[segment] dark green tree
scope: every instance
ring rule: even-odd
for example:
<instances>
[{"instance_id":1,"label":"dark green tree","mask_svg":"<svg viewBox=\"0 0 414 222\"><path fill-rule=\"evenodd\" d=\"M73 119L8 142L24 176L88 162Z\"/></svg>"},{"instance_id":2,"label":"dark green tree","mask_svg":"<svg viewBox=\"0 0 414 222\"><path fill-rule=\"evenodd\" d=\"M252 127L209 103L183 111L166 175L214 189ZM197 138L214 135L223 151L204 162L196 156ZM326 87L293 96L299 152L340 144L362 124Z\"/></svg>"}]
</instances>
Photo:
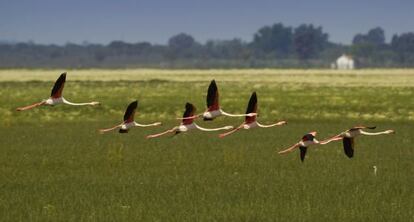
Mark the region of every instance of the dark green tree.
<instances>
[{"instance_id":1,"label":"dark green tree","mask_svg":"<svg viewBox=\"0 0 414 222\"><path fill-rule=\"evenodd\" d=\"M184 33L181 33L174 36L173 36L169 39L168 44L169 51L167 55L167 58L171 59L182 58L189 58L194 56L197 50L196 49L199 44L197 44L197 43L192 36Z\"/></svg>"},{"instance_id":2,"label":"dark green tree","mask_svg":"<svg viewBox=\"0 0 414 222\"><path fill-rule=\"evenodd\" d=\"M394 35L391 42L391 46L394 52L397 54L398 62L405 65L409 65L413 66L414 62L414 35L413 31L408 33L404 33L400 35Z\"/></svg>"},{"instance_id":3,"label":"dark green tree","mask_svg":"<svg viewBox=\"0 0 414 222\"><path fill-rule=\"evenodd\" d=\"M168 45L171 49L176 50L183 50L188 49L194 46L196 43L193 37L190 35L183 33L181 33L171 37L168 42Z\"/></svg>"},{"instance_id":4,"label":"dark green tree","mask_svg":"<svg viewBox=\"0 0 414 222\"><path fill-rule=\"evenodd\" d=\"M280 57L284 57L288 55L292 48L292 27L285 27L282 23L278 23L271 26L265 26L261 28L254 34L254 38L252 44L255 49L266 54L273 54Z\"/></svg>"},{"instance_id":5,"label":"dark green tree","mask_svg":"<svg viewBox=\"0 0 414 222\"><path fill-rule=\"evenodd\" d=\"M388 64L387 59L388 58L392 57L392 51L390 51L389 46L385 42L385 34L384 30L380 27L370 29L366 34L359 34L355 35L353 39L353 43L351 47L352 55L358 58L359 66L362 67L374 67Z\"/></svg>"},{"instance_id":6,"label":"dark green tree","mask_svg":"<svg viewBox=\"0 0 414 222\"><path fill-rule=\"evenodd\" d=\"M245 59L250 56L249 55L250 53L246 43L245 43L239 39L234 39L230 40L210 40L205 44L205 48L207 55L205 56L210 57L217 59Z\"/></svg>"},{"instance_id":7,"label":"dark green tree","mask_svg":"<svg viewBox=\"0 0 414 222\"><path fill-rule=\"evenodd\" d=\"M372 44L377 46L385 44L385 34L384 30L380 27L377 27L370 30L369 30L367 34L356 34L353 40L353 44Z\"/></svg>"},{"instance_id":8,"label":"dark green tree","mask_svg":"<svg viewBox=\"0 0 414 222\"><path fill-rule=\"evenodd\" d=\"M298 27L294 29L293 38L294 48L296 53L299 58L304 60L316 57L324 48L328 43L328 34L323 32L322 27L315 27L311 24L309 25L303 24Z\"/></svg>"}]
</instances>

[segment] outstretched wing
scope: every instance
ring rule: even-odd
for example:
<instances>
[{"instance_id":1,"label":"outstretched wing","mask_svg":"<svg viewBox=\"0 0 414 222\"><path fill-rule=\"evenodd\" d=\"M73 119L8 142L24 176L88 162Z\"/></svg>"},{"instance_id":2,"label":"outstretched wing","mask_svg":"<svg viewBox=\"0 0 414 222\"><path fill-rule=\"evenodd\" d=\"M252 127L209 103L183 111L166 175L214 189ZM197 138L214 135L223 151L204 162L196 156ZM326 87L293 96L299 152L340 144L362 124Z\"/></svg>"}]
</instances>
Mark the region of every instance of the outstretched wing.
<instances>
[{"instance_id":1,"label":"outstretched wing","mask_svg":"<svg viewBox=\"0 0 414 222\"><path fill-rule=\"evenodd\" d=\"M343 140L343 146L345 154L350 158L352 158L354 154L354 138L350 138L344 137Z\"/></svg>"},{"instance_id":2,"label":"outstretched wing","mask_svg":"<svg viewBox=\"0 0 414 222\"><path fill-rule=\"evenodd\" d=\"M219 108L219 95L217 86L215 80L212 80L208 88L207 97L207 105L208 111L212 111L220 109Z\"/></svg>"},{"instance_id":3,"label":"outstretched wing","mask_svg":"<svg viewBox=\"0 0 414 222\"><path fill-rule=\"evenodd\" d=\"M62 73L56 81L52 89L51 93L51 97L54 98L60 98L62 95L63 90L66 79L66 72L64 73Z\"/></svg>"},{"instance_id":4,"label":"outstretched wing","mask_svg":"<svg viewBox=\"0 0 414 222\"><path fill-rule=\"evenodd\" d=\"M246 114L253 113L257 113L257 97L256 92L253 92L251 96L246 110ZM245 117L245 121L246 123L250 123L256 121L256 115L254 116L250 116L252 117L247 116Z\"/></svg>"},{"instance_id":5,"label":"outstretched wing","mask_svg":"<svg viewBox=\"0 0 414 222\"><path fill-rule=\"evenodd\" d=\"M185 111L183 115L183 118L191 117L194 116L196 109L194 105L190 103L186 103L185 107ZM195 118L190 118L188 119L183 119L182 122L185 125L193 123L194 119Z\"/></svg>"},{"instance_id":6,"label":"outstretched wing","mask_svg":"<svg viewBox=\"0 0 414 222\"><path fill-rule=\"evenodd\" d=\"M138 101L137 100L129 104L124 115L124 122L129 123L129 122L133 122L134 120L135 113L138 105Z\"/></svg>"},{"instance_id":7,"label":"outstretched wing","mask_svg":"<svg viewBox=\"0 0 414 222\"><path fill-rule=\"evenodd\" d=\"M307 150L307 147L300 146L299 148L300 150L300 158L303 163L304 161Z\"/></svg>"}]
</instances>

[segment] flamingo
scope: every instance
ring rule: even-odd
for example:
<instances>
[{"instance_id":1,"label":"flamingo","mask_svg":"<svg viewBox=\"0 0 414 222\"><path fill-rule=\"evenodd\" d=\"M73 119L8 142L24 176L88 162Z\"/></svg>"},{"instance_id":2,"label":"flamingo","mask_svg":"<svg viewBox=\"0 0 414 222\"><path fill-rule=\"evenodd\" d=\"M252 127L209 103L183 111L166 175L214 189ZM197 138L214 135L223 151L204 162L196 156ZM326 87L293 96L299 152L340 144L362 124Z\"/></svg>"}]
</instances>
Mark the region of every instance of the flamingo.
<instances>
[{"instance_id":1,"label":"flamingo","mask_svg":"<svg viewBox=\"0 0 414 222\"><path fill-rule=\"evenodd\" d=\"M161 125L161 122L157 122L150 124L140 124L134 121L134 117L138 106L138 101L136 100L128 105L124 115L124 121L120 124L110 128L104 129L99 129L100 133L103 133L111 131L116 129L119 128L119 133L128 133L129 129L133 127L144 127L157 126Z\"/></svg>"},{"instance_id":2,"label":"flamingo","mask_svg":"<svg viewBox=\"0 0 414 222\"><path fill-rule=\"evenodd\" d=\"M75 106L80 106L89 105L93 106L98 105L101 103L95 101L86 103L75 103L67 101L62 95L63 90L66 79L66 72L62 73L56 81L53 87L51 92L51 96L47 99L37 103L35 103L31 105L26 106L17 108L16 110L18 111L22 111L32 109L39 106L47 105L52 106L60 104L65 104Z\"/></svg>"},{"instance_id":3,"label":"flamingo","mask_svg":"<svg viewBox=\"0 0 414 222\"><path fill-rule=\"evenodd\" d=\"M373 126L371 127L365 126L356 126L343 132L337 135L323 141L321 142L326 143L341 140L343 141L344 154L350 158L352 158L354 154L354 138L360 135L372 136L388 134L393 134L396 132L393 130L389 130L378 132L373 133L364 131L363 129L374 129L377 127Z\"/></svg>"},{"instance_id":4,"label":"flamingo","mask_svg":"<svg viewBox=\"0 0 414 222\"><path fill-rule=\"evenodd\" d=\"M205 112L204 113L184 118L176 118L179 119L188 119L197 118L201 116L203 116L203 120L206 121L210 121L222 115L232 117L238 117L249 116L251 117L256 115L256 113L240 114L232 114L225 112L220 108L219 101L219 95L217 86L215 80L212 80L208 88L207 93L206 101L207 103L207 108Z\"/></svg>"},{"instance_id":5,"label":"flamingo","mask_svg":"<svg viewBox=\"0 0 414 222\"><path fill-rule=\"evenodd\" d=\"M314 145L322 145L327 143L324 143L320 142L315 138L317 133L318 132L313 131L306 134L305 134L299 142L284 150L277 152L280 154L286 154L291 152L298 148L300 149L300 158L302 162L304 161L307 150L308 147Z\"/></svg>"},{"instance_id":6,"label":"flamingo","mask_svg":"<svg viewBox=\"0 0 414 222\"><path fill-rule=\"evenodd\" d=\"M209 129L198 126L194 121L197 117L198 116L194 115L196 108L193 104L189 103L186 103L185 107L185 111L183 115L182 121L180 125L172 128L172 129L165 131L161 133L150 135L147 136L147 139L154 138L161 136L166 134L173 133L177 134L181 132L186 132L190 130L197 129L203 131L211 131L228 130L233 128L233 126L226 126L218 128Z\"/></svg>"},{"instance_id":7,"label":"flamingo","mask_svg":"<svg viewBox=\"0 0 414 222\"><path fill-rule=\"evenodd\" d=\"M220 139L231 134L243 128L244 129L249 129L257 127L266 128L277 126L279 126L287 124L287 122L285 121L280 121L273 124L268 125L264 125L259 123L256 121L257 113L257 97L256 92L253 92L251 96L247 107L246 114L252 113L256 114L252 116L247 116L245 117L245 121L238 127L228 132L219 135Z\"/></svg>"},{"instance_id":8,"label":"flamingo","mask_svg":"<svg viewBox=\"0 0 414 222\"><path fill-rule=\"evenodd\" d=\"M232 114L225 112L220 108L219 101L219 95L217 86L215 80L212 80L208 88L206 100L207 104L207 110L202 114L203 118L204 121L212 120L217 117L222 115L232 117L242 117L247 116L251 117L257 114L253 113L241 114Z\"/></svg>"}]
</instances>

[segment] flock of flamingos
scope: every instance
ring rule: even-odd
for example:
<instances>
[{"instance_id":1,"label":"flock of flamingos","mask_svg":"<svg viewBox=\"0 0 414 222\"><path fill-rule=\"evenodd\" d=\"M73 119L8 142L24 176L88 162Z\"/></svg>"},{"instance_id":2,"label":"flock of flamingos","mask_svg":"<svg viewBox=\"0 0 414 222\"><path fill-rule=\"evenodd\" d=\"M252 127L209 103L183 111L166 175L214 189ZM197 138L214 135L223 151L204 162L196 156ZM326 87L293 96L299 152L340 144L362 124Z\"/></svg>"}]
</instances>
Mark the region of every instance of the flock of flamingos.
<instances>
[{"instance_id":1,"label":"flock of flamingos","mask_svg":"<svg viewBox=\"0 0 414 222\"><path fill-rule=\"evenodd\" d=\"M215 80L212 80L209 86L207 94L207 108L205 112L200 114L196 114L196 109L194 105L190 103L186 103L184 113L182 118L177 118L181 120L181 124L161 133L146 136L147 139L159 137L168 134L176 134L195 129L203 131L208 131L231 130L218 136L222 138L236 132L241 129L249 129L257 127L267 128L272 127L286 125L287 121L281 121L268 125L264 125L257 122L257 97L256 92L253 92L248 103L245 114L232 114L224 112L220 107L219 102L219 95L217 86ZM395 130L388 130L374 133L365 131L367 129L375 129L375 127L361 126L356 126L322 141L315 139L317 132L310 132L303 136L300 141L288 148L277 153L282 154L290 153L299 147L300 153L300 158L303 163L308 147L314 145L324 145L334 141L342 140L345 154L351 159L354 154L354 138L360 135L372 136L386 134L394 134ZM17 111L22 111L45 105L52 106L62 104L77 106L91 105L92 106L99 105L99 102L79 103L68 102L62 95L66 79L66 73L62 73L55 83L51 92L51 96L47 99L37 103L23 107L17 108ZM160 126L160 122L149 124L142 124L135 122L134 118L138 105L138 101L135 101L128 105L124 115L123 122L113 127L99 130L102 134L119 128L119 133L127 133L131 127L139 127ZM209 129L201 127L193 121L201 117L206 121L214 120L218 116L241 117L245 117L244 121L239 127L227 126Z\"/></svg>"}]
</instances>

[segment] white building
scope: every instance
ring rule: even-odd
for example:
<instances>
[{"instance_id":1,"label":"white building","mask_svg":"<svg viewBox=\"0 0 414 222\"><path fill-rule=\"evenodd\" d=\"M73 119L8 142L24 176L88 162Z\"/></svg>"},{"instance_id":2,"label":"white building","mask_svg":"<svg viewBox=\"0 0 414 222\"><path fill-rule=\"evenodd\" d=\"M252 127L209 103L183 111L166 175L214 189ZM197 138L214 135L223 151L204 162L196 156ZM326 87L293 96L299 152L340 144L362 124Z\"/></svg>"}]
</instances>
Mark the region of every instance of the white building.
<instances>
[{"instance_id":1,"label":"white building","mask_svg":"<svg viewBox=\"0 0 414 222\"><path fill-rule=\"evenodd\" d=\"M337 69L343 70L347 70L354 69L354 61L351 56L349 56L345 54L344 54L338 58L335 65Z\"/></svg>"}]
</instances>

